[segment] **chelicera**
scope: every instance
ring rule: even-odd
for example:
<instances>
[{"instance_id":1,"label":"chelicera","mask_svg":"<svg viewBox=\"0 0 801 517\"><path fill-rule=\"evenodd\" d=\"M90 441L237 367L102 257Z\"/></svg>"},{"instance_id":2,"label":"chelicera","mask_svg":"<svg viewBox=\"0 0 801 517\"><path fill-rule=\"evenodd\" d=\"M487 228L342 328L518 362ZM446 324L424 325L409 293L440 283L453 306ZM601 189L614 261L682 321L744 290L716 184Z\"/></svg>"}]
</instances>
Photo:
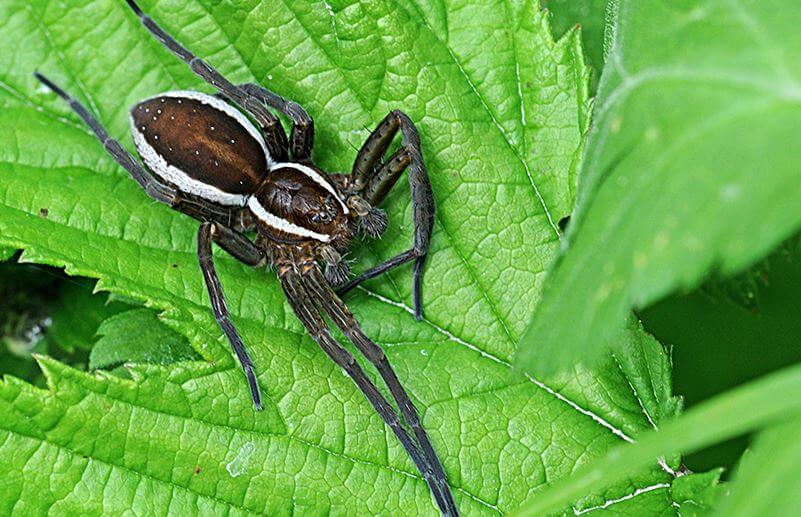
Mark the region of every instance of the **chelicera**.
<instances>
[{"instance_id":1,"label":"chelicera","mask_svg":"<svg viewBox=\"0 0 801 517\"><path fill-rule=\"evenodd\" d=\"M443 468L419 419L418 412L380 348L364 332L340 296L366 280L410 261L413 265L413 301L415 318L422 318L422 276L434 218L434 200L415 125L405 113L393 110L383 119L361 147L350 174L328 174L312 163L313 121L302 107L256 84L234 85L207 63L190 52L142 12L134 0L126 1L148 31L218 92L214 96L194 91L166 92L136 104L131 111L132 135L144 167L78 102L40 73L34 75L63 99L87 123L107 151L152 198L200 221L197 243L198 258L214 314L244 371L255 408L261 409L261 395L253 363L231 319L212 257L212 241L248 266L273 266L290 306L320 348L350 376L401 443L425 479L443 515L458 515ZM378 207L404 171L408 171L413 204L414 238L411 248L351 279L342 255L359 231L375 239L387 228L386 214ZM324 313L378 370L400 411L400 416L347 350L331 336ZM293 125L288 139L278 118L268 107L286 116ZM390 157L383 158L399 131L402 145ZM247 232L255 232L255 240L248 239Z\"/></svg>"}]
</instances>

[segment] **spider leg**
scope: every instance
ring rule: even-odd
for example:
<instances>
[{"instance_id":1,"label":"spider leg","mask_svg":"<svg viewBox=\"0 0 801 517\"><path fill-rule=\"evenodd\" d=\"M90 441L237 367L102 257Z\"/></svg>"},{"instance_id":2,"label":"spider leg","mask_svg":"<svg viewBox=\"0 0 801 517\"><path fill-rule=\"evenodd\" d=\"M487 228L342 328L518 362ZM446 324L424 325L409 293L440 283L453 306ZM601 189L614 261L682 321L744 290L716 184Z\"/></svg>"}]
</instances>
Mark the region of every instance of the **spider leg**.
<instances>
[{"instance_id":1,"label":"spider leg","mask_svg":"<svg viewBox=\"0 0 801 517\"><path fill-rule=\"evenodd\" d=\"M198 234L198 259L208 291L215 319L225 334L245 373L253 402L257 410L262 410L261 396L252 361L239 334L232 323L230 314L214 264L211 245L212 239L236 258L249 265L255 266L264 262L265 258L263 253L245 237L221 225L210 222L204 222L200 227Z\"/></svg>"},{"instance_id":2,"label":"spider leg","mask_svg":"<svg viewBox=\"0 0 801 517\"><path fill-rule=\"evenodd\" d=\"M410 249L389 259L386 261L363 272L358 276L353 278L341 286L337 288L336 293L341 296L345 294L363 282L376 277L417 257L414 249Z\"/></svg>"},{"instance_id":3,"label":"spider leg","mask_svg":"<svg viewBox=\"0 0 801 517\"><path fill-rule=\"evenodd\" d=\"M287 157L287 140L286 135L277 116L269 112L259 99L247 93L230 82L214 68L184 47L145 14L134 0L125 0L129 6L137 16L146 29L170 51L189 65L190 69L232 101L249 113L260 124L267 148L272 158L277 161L284 161Z\"/></svg>"},{"instance_id":4,"label":"spider leg","mask_svg":"<svg viewBox=\"0 0 801 517\"><path fill-rule=\"evenodd\" d=\"M389 389L407 425L411 428L421 447L423 454L431 467L450 514L457 515L457 510L442 465L421 422L416 408L406 392L382 349L377 345L363 332L354 316L325 280L316 263L312 262L306 267L301 267L302 275L309 290L315 300L345 335L376 368Z\"/></svg>"},{"instance_id":5,"label":"spider leg","mask_svg":"<svg viewBox=\"0 0 801 517\"><path fill-rule=\"evenodd\" d=\"M93 116L85 107L46 77L38 72L34 72L34 77L68 103L71 108L92 130L105 149L117 163L126 169L152 199L172 206L179 202L178 192L173 188L164 184L145 169L139 163L118 141L110 137L107 131Z\"/></svg>"},{"instance_id":6,"label":"spider leg","mask_svg":"<svg viewBox=\"0 0 801 517\"><path fill-rule=\"evenodd\" d=\"M239 261L251 267L258 267L264 265L267 260L265 253L243 234L225 225L212 222L205 222L201 227L206 226L214 243L215 243Z\"/></svg>"},{"instance_id":7,"label":"spider leg","mask_svg":"<svg viewBox=\"0 0 801 517\"><path fill-rule=\"evenodd\" d=\"M310 161L313 148L314 129L313 120L309 114L298 104L279 95L255 83L245 83L237 86L248 94L259 99L265 104L275 109L290 119L293 125L290 138L290 152L294 160L301 162Z\"/></svg>"},{"instance_id":8,"label":"spider leg","mask_svg":"<svg viewBox=\"0 0 801 517\"><path fill-rule=\"evenodd\" d=\"M329 357L348 374L365 396L379 415L394 433L409 456L424 478L442 513L446 515L457 515L448 510L447 504L431 467L408 432L401 424L397 413L349 352L345 349L332 337L326 324L318 312L307 287L297 270L291 257L287 254L276 255L275 263L281 285L291 307L312 338Z\"/></svg>"},{"instance_id":9,"label":"spider leg","mask_svg":"<svg viewBox=\"0 0 801 517\"><path fill-rule=\"evenodd\" d=\"M201 199L195 199L187 198L185 194L179 192L179 197L177 201L172 204L172 208L202 222L212 221L231 228L240 228L241 215L242 211L239 207L222 207Z\"/></svg>"},{"instance_id":10,"label":"spider leg","mask_svg":"<svg viewBox=\"0 0 801 517\"><path fill-rule=\"evenodd\" d=\"M371 176L363 188L363 194L370 204L374 204L375 200L382 200L412 160L411 155L406 149L401 148L376 172ZM386 261L371 268L352 279L337 289L337 294L343 295L363 282L376 277L417 257L416 251L412 248L391 258Z\"/></svg>"},{"instance_id":11,"label":"spider leg","mask_svg":"<svg viewBox=\"0 0 801 517\"><path fill-rule=\"evenodd\" d=\"M403 171L408 169L408 173L411 189L414 229L414 238L412 248L378 265L352 280L339 289L337 293L344 294L363 281L376 276L413 259L413 295L414 315L417 320L422 319L422 276L434 222L435 206L431 185L423 159L418 131L409 117L399 110L392 110L381 122L366 141L357 155L352 172L356 187L365 195L365 199L373 206L379 205L398 179ZM377 167L399 129L402 135L401 148L381 168Z\"/></svg>"},{"instance_id":12,"label":"spider leg","mask_svg":"<svg viewBox=\"0 0 801 517\"><path fill-rule=\"evenodd\" d=\"M246 232L251 231L255 228L249 210L238 207L229 207L221 206L216 204L194 196L190 196L185 193L178 193L179 197L177 201L173 203L172 208L193 218L201 222L215 222L222 226L235 231L239 234ZM249 240L248 243L252 244Z\"/></svg>"},{"instance_id":13,"label":"spider leg","mask_svg":"<svg viewBox=\"0 0 801 517\"><path fill-rule=\"evenodd\" d=\"M364 187L362 194L365 199L372 205L376 206L380 204L397 181L401 175L412 162L412 155L407 149L402 147L395 152L369 180Z\"/></svg>"}]
</instances>

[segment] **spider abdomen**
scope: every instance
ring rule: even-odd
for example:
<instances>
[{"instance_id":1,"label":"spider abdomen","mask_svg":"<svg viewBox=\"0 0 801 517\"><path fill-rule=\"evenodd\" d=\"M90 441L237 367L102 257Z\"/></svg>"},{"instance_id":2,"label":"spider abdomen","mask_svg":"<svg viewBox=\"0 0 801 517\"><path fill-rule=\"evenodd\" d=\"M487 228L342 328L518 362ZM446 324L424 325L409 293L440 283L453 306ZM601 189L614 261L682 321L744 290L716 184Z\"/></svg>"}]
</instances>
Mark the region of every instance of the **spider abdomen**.
<instances>
[{"instance_id":1,"label":"spider abdomen","mask_svg":"<svg viewBox=\"0 0 801 517\"><path fill-rule=\"evenodd\" d=\"M136 105L131 111L132 132L137 149L147 166L156 174L186 192L216 203L227 205L245 205L248 196L256 190L266 176L272 162L260 134L247 118L232 106L217 98L197 92L170 92L148 99Z\"/></svg>"}]
</instances>

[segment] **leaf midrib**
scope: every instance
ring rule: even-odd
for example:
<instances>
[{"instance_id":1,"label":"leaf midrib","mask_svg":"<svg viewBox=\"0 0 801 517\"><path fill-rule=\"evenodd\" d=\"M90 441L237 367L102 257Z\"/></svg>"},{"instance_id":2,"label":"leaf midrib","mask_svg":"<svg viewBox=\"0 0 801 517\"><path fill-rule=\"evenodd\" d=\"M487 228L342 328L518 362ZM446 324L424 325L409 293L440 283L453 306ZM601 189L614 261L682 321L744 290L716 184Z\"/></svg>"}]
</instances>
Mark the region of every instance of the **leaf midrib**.
<instances>
[{"instance_id":1,"label":"leaf midrib","mask_svg":"<svg viewBox=\"0 0 801 517\"><path fill-rule=\"evenodd\" d=\"M620 428L614 425L607 419L590 410L583 407L547 384L529 374L525 374L524 379L536 387L553 397L559 402L566 405L572 410L591 421L613 435L627 442L633 442L632 438ZM421 321L427 324L436 331L445 337L447 341L460 345L476 353L482 358L507 367L511 372L512 364L451 333L442 327L424 317ZM438 404L468 398L481 396L482 394L497 392L516 386L518 384L506 384L506 385L475 392L471 392L438 401L428 403L429 407ZM388 299L363 287L359 287L363 292L387 305L394 306L412 315L414 310L401 302L395 302ZM629 380L628 376L624 372L624 377Z\"/></svg>"},{"instance_id":2,"label":"leaf midrib","mask_svg":"<svg viewBox=\"0 0 801 517\"><path fill-rule=\"evenodd\" d=\"M511 142L496 116L492 111L454 51L449 45L441 39L439 35L430 25L427 18L419 12L419 6L415 3L417 9L416 16L422 22L426 29L434 38L440 46L444 48L472 92L476 97L487 114L513 156L522 166L536 197L546 216L557 240L560 236L560 232L554 222L549 209L536 184L529 168L528 164ZM515 64L519 63L514 39L512 36L512 43L514 50ZM412 14L407 10L401 2L396 5L412 18ZM512 344L516 344L518 339L508 335ZM526 125L521 123L522 128L521 133L525 136ZM506 12L507 21L511 24L508 11ZM520 145L526 145L524 137ZM522 98L521 99L521 110L523 109ZM501 320L504 327L508 325ZM478 279L474 277L475 282Z\"/></svg>"}]
</instances>

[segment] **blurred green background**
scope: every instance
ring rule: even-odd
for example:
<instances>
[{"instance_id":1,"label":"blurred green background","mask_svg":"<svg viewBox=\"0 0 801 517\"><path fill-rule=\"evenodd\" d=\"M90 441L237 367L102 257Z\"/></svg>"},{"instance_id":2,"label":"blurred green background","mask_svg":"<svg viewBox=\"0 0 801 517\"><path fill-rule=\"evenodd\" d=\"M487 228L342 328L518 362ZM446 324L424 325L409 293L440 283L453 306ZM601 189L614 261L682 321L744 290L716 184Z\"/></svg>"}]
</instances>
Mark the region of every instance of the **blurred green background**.
<instances>
[{"instance_id":1,"label":"blurred green background","mask_svg":"<svg viewBox=\"0 0 801 517\"><path fill-rule=\"evenodd\" d=\"M690 406L727 389L787 365L801 361L801 288L801 258L796 247L785 245L750 271L757 270L759 277L754 294L756 305L750 309L723 296L710 294L707 286L687 294L670 297L639 313L646 328L666 346L671 347L674 365L674 390L685 397L685 406ZM720 445L689 457L686 464L694 470L703 470L718 466L730 468L737 460L749 441L744 437Z\"/></svg>"}]
</instances>

